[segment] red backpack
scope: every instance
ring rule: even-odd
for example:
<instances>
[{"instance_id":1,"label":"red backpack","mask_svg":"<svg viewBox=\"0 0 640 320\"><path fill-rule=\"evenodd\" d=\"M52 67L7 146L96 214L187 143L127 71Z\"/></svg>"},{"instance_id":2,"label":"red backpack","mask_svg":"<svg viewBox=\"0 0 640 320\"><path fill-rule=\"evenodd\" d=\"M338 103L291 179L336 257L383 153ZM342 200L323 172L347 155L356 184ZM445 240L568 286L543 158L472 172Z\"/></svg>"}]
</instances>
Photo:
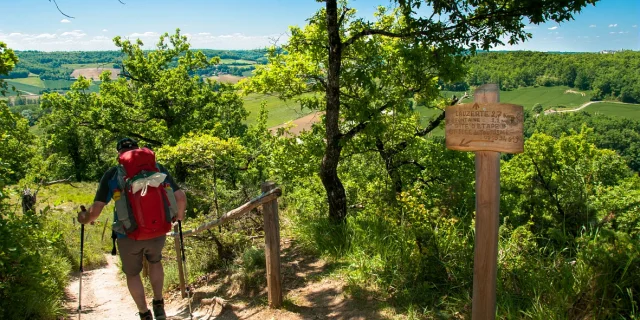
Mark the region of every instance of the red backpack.
<instances>
[{"instance_id":1,"label":"red backpack","mask_svg":"<svg viewBox=\"0 0 640 320\"><path fill-rule=\"evenodd\" d=\"M116 215L122 228L129 238L136 240L143 240L155 238L166 234L171 228L171 223L176 212L175 198L172 189L164 180L166 175L159 172L153 151L147 148L141 148L124 152L119 156L118 181L119 189L114 190L113 197L116 203ZM124 192L125 197L121 197Z\"/></svg>"}]
</instances>

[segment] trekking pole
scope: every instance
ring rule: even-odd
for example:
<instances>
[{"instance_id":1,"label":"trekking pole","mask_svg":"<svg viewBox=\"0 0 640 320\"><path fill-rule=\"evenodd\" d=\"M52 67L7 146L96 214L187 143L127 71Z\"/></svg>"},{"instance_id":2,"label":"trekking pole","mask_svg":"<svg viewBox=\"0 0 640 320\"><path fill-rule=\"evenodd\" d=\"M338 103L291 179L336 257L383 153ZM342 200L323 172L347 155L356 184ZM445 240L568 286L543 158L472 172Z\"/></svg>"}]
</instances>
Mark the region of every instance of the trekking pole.
<instances>
[{"instance_id":1,"label":"trekking pole","mask_svg":"<svg viewBox=\"0 0 640 320\"><path fill-rule=\"evenodd\" d=\"M80 258L79 269L80 273L79 282L78 308L78 319L82 318L81 317L81 299L82 285L83 263L83 255L84 237L85 225L81 223L80 249ZM82 205L80 207L82 212L86 212L86 208Z\"/></svg>"},{"instance_id":2,"label":"trekking pole","mask_svg":"<svg viewBox=\"0 0 640 320\"><path fill-rule=\"evenodd\" d=\"M190 294L190 289L188 285L188 277L185 254L183 236L182 229L181 220L178 220L179 231L180 243L181 254L183 265L185 277L187 284L185 288L187 295L189 307L189 311L190 319L193 319Z\"/></svg>"}]
</instances>

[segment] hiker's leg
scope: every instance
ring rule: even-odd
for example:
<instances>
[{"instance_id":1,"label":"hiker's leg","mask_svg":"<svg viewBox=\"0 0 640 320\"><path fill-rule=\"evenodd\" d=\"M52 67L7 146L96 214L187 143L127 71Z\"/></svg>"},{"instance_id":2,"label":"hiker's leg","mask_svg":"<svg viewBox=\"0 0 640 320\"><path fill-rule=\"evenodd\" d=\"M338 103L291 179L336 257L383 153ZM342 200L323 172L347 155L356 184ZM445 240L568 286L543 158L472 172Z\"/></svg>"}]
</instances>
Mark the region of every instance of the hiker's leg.
<instances>
[{"instance_id":1,"label":"hiker's leg","mask_svg":"<svg viewBox=\"0 0 640 320\"><path fill-rule=\"evenodd\" d=\"M148 312L148 307L146 304L144 289L140 275L142 268L143 247L141 242L126 238L118 238L117 243L120 254L122 269L126 276L128 289L140 313Z\"/></svg>"},{"instance_id":2,"label":"hiker's leg","mask_svg":"<svg viewBox=\"0 0 640 320\"><path fill-rule=\"evenodd\" d=\"M159 300L163 298L162 292L163 288L164 275L162 263L160 261L156 263L149 263L149 275L152 288L153 289L154 299Z\"/></svg>"},{"instance_id":3,"label":"hiker's leg","mask_svg":"<svg viewBox=\"0 0 640 320\"><path fill-rule=\"evenodd\" d=\"M144 287L140 275L131 276L127 275L127 285L130 293L140 313L143 313L149 310L146 301L144 290Z\"/></svg>"},{"instance_id":4,"label":"hiker's leg","mask_svg":"<svg viewBox=\"0 0 640 320\"><path fill-rule=\"evenodd\" d=\"M159 300L163 299L162 291L163 287L164 275L162 263L162 250L165 244L166 236L155 238L146 241L144 252L146 258L149 264L149 276L154 295L154 299Z\"/></svg>"}]
</instances>

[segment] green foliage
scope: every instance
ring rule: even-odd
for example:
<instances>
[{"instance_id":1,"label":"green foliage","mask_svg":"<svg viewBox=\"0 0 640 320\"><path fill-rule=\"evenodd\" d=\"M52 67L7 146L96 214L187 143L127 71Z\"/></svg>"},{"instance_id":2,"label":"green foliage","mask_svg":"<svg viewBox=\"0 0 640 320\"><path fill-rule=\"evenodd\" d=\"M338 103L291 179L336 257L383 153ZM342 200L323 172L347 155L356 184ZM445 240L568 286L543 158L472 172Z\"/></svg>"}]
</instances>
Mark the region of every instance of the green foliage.
<instances>
[{"instance_id":1,"label":"green foliage","mask_svg":"<svg viewBox=\"0 0 640 320\"><path fill-rule=\"evenodd\" d=\"M539 86L545 87L563 85L582 90L591 90L588 96L595 100L610 99L634 103L640 103L640 79L638 75L640 70L640 54L636 51L622 51L611 54L587 53L574 53L568 54L519 51L515 52L494 52L478 54L469 61L469 72L466 77L465 84L469 86L476 86L487 83L498 83L502 90L512 90L520 87Z\"/></svg>"},{"instance_id":2,"label":"green foliage","mask_svg":"<svg viewBox=\"0 0 640 320\"><path fill-rule=\"evenodd\" d=\"M598 189L617 185L630 173L622 158L610 150L598 149L587 139L592 130L584 129L577 135L563 136L557 140L545 134L535 134L525 142L525 153L517 155L503 166L502 195L505 204L503 209L509 213L509 219L516 227L532 221L531 231L535 234L550 240L553 245L564 246L581 233L584 228L590 229L600 218L590 204Z\"/></svg>"},{"instance_id":3,"label":"green foliage","mask_svg":"<svg viewBox=\"0 0 640 320\"><path fill-rule=\"evenodd\" d=\"M7 46L4 42L0 42L0 76L5 76L10 73L17 63L18 63L18 59L13 50L7 47ZM8 90L6 82L2 80L4 78L0 78L0 95L6 95Z\"/></svg>"},{"instance_id":4,"label":"green foliage","mask_svg":"<svg viewBox=\"0 0 640 320\"><path fill-rule=\"evenodd\" d=\"M60 253L64 244L62 238L63 234L57 230L46 228L48 209L39 214L31 212L24 215L16 215L3 206L0 209L0 233L4 236L0 237L0 314L5 319L52 318L61 312L61 299L67 280L67 273L71 266Z\"/></svg>"},{"instance_id":5,"label":"green foliage","mask_svg":"<svg viewBox=\"0 0 640 320\"><path fill-rule=\"evenodd\" d=\"M28 121L20 116L16 115L10 111L4 101L0 101L0 180L4 180L5 183L15 183L25 175L29 167L29 160L33 157L34 153L33 143L35 139L28 129Z\"/></svg>"},{"instance_id":6,"label":"green foliage","mask_svg":"<svg viewBox=\"0 0 640 320\"><path fill-rule=\"evenodd\" d=\"M76 181L95 180L99 179L106 170L115 161L115 149L110 142L115 140L115 135L105 131L91 129L83 116L95 109L98 103L97 94L88 92L91 81L81 77L64 96L57 93L44 94L42 108L51 112L41 118L41 127L44 134L41 138L42 152L49 157L44 159L45 175L56 178L66 178L72 176ZM111 153L105 152L107 147L111 147Z\"/></svg>"},{"instance_id":7,"label":"green foliage","mask_svg":"<svg viewBox=\"0 0 640 320\"><path fill-rule=\"evenodd\" d=\"M539 114L543 112L544 111L543 107L540 103L536 103L531 110L537 114Z\"/></svg>"},{"instance_id":8,"label":"green foliage","mask_svg":"<svg viewBox=\"0 0 640 320\"><path fill-rule=\"evenodd\" d=\"M592 142L599 148L615 150L620 155L624 158L630 168L636 172L640 171L640 121L636 120L613 117L600 114L596 115L584 112L573 112L569 113L560 113L528 118L525 123L525 137L530 137L536 132L543 132L556 138L560 138L564 134L568 134L573 131L579 131L584 124L594 129L589 136Z\"/></svg>"},{"instance_id":9,"label":"green foliage","mask_svg":"<svg viewBox=\"0 0 640 320\"><path fill-rule=\"evenodd\" d=\"M595 103L587 106L584 110L595 115L604 115L610 117L626 118L631 120L640 121L640 104L624 104L612 102L602 102L600 103Z\"/></svg>"}]
</instances>

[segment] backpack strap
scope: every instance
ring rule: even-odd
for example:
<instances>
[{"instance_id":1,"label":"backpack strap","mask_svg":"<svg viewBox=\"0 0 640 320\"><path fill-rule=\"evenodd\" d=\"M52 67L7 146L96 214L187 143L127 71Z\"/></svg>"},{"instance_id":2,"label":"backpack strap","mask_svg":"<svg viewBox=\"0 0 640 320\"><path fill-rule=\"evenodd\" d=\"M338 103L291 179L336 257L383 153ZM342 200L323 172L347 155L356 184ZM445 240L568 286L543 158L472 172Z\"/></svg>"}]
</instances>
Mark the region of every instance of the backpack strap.
<instances>
[{"instance_id":1,"label":"backpack strap","mask_svg":"<svg viewBox=\"0 0 640 320\"><path fill-rule=\"evenodd\" d=\"M125 178L126 174L122 165L118 165L116 176L118 189L113 191L113 198L115 201L115 206L116 218L114 221L112 229L117 233L128 234L137 228L137 224L132 215L131 207L127 198L127 192L128 184Z\"/></svg>"},{"instance_id":2,"label":"backpack strap","mask_svg":"<svg viewBox=\"0 0 640 320\"><path fill-rule=\"evenodd\" d=\"M175 196L174 192L170 184L165 182L165 189L167 198L165 204L164 202L166 213L167 211L167 221L173 221L173 219L177 216L178 210L177 202ZM159 172L163 172L160 167L156 162L156 166Z\"/></svg>"}]
</instances>

